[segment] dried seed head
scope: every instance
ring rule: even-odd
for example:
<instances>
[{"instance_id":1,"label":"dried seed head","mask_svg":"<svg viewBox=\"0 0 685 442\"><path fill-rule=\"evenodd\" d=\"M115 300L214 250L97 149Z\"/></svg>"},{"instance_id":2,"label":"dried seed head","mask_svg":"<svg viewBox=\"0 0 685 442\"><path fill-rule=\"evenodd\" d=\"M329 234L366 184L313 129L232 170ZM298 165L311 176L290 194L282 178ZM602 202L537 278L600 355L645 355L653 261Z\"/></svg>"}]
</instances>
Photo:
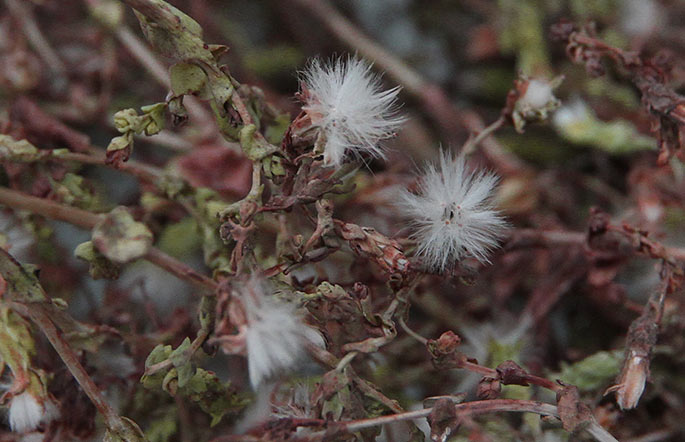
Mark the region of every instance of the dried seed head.
<instances>
[{"instance_id":1,"label":"dried seed head","mask_svg":"<svg viewBox=\"0 0 685 442\"><path fill-rule=\"evenodd\" d=\"M14 396L10 404L9 413L9 421L12 431L20 433L25 433L37 429L39 425L48 423L55 419L59 416L59 411L55 404L49 399L37 397L29 391L25 391L18 395Z\"/></svg>"},{"instance_id":2,"label":"dried seed head","mask_svg":"<svg viewBox=\"0 0 685 442\"><path fill-rule=\"evenodd\" d=\"M239 296L244 308L247 324L245 337L247 350L249 377L252 385L255 389L267 379L272 377L280 372L289 370L297 366L305 355L307 344L323 345L323 339L318 332L304 324L293 306L274 298L267 282L254 275L245 284L236 289L234 295Z\"/></svg>"},{"instance_id":3,"label":"dried seed head","mask_svg":"<svg viewBox=\"0 0 685 442\"><path fill-rule=\"evenodd\" d=\"M381 140L391 137L405 119L397 114L397 98L400 88L396 87L388 90L383 90L380 77L371 71L371 65L353 56L353 58L338 58L328 63L324 63L317 59L313 60L302 74L303 90L302 96L305 102L303 109L308 114L313 126L319 129L319 138L324 144L324 160L327 164L340 165L347 156L366 153L376 157L383 157L382 150L378 144Z\"/></svg>"},{"instance_id":4,"label":"dried seed head","mask_svg":"<svg viewBox=\"0 0 685 442\"><path fill-rule=\"evenodd\" d=\"M438 163L429 165L420 179L418 195L405 190L401 196L400 206L414 227L411 237L417 241L417 253L431 270L442 272L450 265L465 257L472 257L482 262L488 262L487 254L497 246L507 224L495 208L491 200L498 178L493 174L486 172L472 172L467 170L467 165L463 156L454 157L448 152L442 152Z\"/></svg>"}]
</instances>

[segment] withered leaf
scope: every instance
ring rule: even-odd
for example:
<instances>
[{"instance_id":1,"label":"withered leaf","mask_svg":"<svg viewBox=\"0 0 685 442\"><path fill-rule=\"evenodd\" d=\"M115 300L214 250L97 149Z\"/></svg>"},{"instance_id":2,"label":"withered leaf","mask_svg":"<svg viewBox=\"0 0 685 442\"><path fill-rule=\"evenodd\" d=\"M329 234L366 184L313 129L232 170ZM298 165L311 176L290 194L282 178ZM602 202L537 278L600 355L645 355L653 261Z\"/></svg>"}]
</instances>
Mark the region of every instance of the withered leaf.
<instances>
[{"instance_id":1,"label":"withered leaf","mask_svg":"<svg viewBox=\"0 0 685 442\"><path fill-rule=\"evenodd\" d=\"M580 396L578 390L575 386L568 385L564 385L562 389L557 394L557 408L562 422L562 426L566 431L573 432L588 424L593 420L593 416L589 407L580 400Z\"/></svg>"},{"instance_id":2,"label":"withered leaf","mask_svg":"<svg viewBox=\"0 0 685 442\"><path fill-rule=\"evenodd\" d=\"M93 229L92 240L98 251L113 262L121 264L134 260L143 256L149 251L153 241L153 234L144 224L136 222L125 207L119 206L106 215Z\"/></svg>"}]
</instances>

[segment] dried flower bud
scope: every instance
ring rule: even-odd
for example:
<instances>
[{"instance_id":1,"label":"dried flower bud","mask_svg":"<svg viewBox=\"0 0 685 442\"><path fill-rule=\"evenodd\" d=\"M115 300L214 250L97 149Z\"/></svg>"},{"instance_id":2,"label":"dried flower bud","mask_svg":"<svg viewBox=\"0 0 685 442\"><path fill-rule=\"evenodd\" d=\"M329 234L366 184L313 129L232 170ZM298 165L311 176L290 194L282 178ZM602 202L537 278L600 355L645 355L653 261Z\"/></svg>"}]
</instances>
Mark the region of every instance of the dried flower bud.
<instances>
[{"instance_id":1,"label":"dried flower bud","mask_svg":"<svg viewBox=\"0 0 685 442\"><path fill-rule=\"evenodd\" d=\"M619 406L622 410L632 409L636 407L643 393L649 373L649 359L635 351L631 351L629 356L626 360L617 384L607 389L606 393L612 392L616 392L616 399Z\"/></svg>"},{"instance_id":2,"label":"dried flower bud","mask_svg":"<svg viewBox=\"0 0 685 442\"><path fill-rule=\"evenodd\" d=\"M514 89L509 94L507 106L504 113L509 116L518 132L522 132L526 124L532 122L543 121L547 119L551 113L559 107L561 103L553 94L554 89L563 81L563 76L559 76L549 81L545 79L519 79L514 81Z\"/></svg>"},{"instance_id":3,"label":"dried flower bud","mask_svg":"<svg viewBox=\"0 0 685 442\"><path fill-rule=\"evenodd\" d=\"M477 389L477 397L482 400L487 400L494 399L498 398L501 392L502 385L500 380L495 378L489 377L483 377L479 383Z\"/></svg>"},{"instance_id":4,"label":"dried flower bud","mask_svg":"<svg viewBox=\"0 0 685 442\"><path fill-rule=\"evenodd\" d=\"M446 331L436 340L428 340L427 344L427 348L432 356L434 366L441 368L453 368L462 366L466 360L466 356L457 351L457 347L461 344L461 338L452 331Z\"/></svg>"},{"instance_id":5,"label":"dried flower bud","mask_svg":"<svg viewBox=\"0 0 685 442\"><path fill-rule=\"evenodd\" d=\"M336 225L336 231L343 239L347 240L351 248L358 254L372 259L383 268L386 272L393 274L405 274L409 269L409 262L402 251L400 245L394 240L388 238L372 228L366 227L361 227L355 224L338 222Z\"/></svg>"},{"instance_id":6,"label":"dried flower bud","mask_svg":"<svg viewBox=\"0 0 685 442\"><path fill-rule=\"evenodd\" d=\"M446 354L454 352L461 343L461 338L452 331L451 330L443 333L435 342L435 352L439 354Z\"/></svg>"}]
</instances>

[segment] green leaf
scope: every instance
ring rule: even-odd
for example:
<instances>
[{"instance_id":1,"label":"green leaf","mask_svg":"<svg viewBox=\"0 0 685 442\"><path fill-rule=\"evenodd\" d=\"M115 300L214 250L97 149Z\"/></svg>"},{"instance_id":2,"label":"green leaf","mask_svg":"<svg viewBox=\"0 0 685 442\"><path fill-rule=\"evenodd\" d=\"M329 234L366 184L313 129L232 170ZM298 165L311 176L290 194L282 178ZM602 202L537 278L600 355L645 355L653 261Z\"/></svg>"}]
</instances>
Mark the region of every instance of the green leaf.
<instances>
[{"instance_id":1,"label":"green leaf","mask_svg":"<svg viewBox=\"0 0 685 442\"><path fill-rule=\"evenodd\" d=\"M202 296L200 304L198 311L199 321L203 330L211 330L214 324L216 312L216 296Z\"/></svg>"},{"instance_id":2,"label":"green leaf","mask_svg":"<svg viewBox=\"0 0 685 442\"><path fill-rule=\"evenodd\" d=\"M170 68L171 91L177 96L199 93L204 89L207 82L207 76L202 68L195 64L182 62L174 65Z\"/></svg>"},{"instance_id":3,"label":"green leaf","mask_svg":"<svg viewBox=\"0 0 685 442\"><path fill-rule=\"evenodd\" d=\"M124 428L117 428L116 432L112 429L107 429L102 442L148 442L138 425L131 419L122 416L121 419L124 424Z\"/></svg>"},{"instance_id":4,"label":"green leaf","mask_svg":"<svg viewBox=\"0 0 685 442\"><path fill-rule=\"evenodd\" d=\"M568 384L577 386L580 391L592 391L604 387L609 382L616 377L620 370L623 360L624 353L620 350L613 351L600 351L580 361L570 365L562 362L562 369L560 373L554 373L551 377L560 379Z\"/></svg>"},{"instance_id":5,"label":"green leaf","mask_svg":"<svg viewBox=\"0 0 685 442\"><path fill-rule=\"evenodd\" d=\"M49 301L45 293L38 280L35 266L27 264L22 264L17 261L4 249L0 248L0 273L5 281L6 287L4 296L8 296L9 300L16 300L20 302L47 302Z\"/></svg>"},{"instance_id":6,"label":"green leaf","mask_svg":"<svg viewBox=\"0 0 685 442\"><path fill-rule=\"evenodd\" d=\"M131 108L127 108L119 111L114 114L114 126L120 133L125 134L129 132L139 132L143 131L145 116L139 116L135 110Z\"/></svg>"},{"instance_id":7,"label":"green leaf","mask_svg":"<svg viewBox=\"0 0 685 442\"><path fill-rule=\"evenodd\" d=\"M98 202L97 198L89 186L87 182L82 176L71 173L67 173L59 181L50 179L54 191L64 203L73 206L88 210L97 210L98 206Z\"/></svg>"},{"instance_id":8,"label":"green leaf","mask_svg":"<svg viewBox=\"0 0 685 442\"><path fill-rule=\"evenodd\" d=\"M124 16L124 7L120 2L112 0L102 0L95 2L87 2L90 13L94 18L107 28L114 30L119 26Z\"/></svg>"},{"instance_id":9,"label":"green leaf","mask_svg":"<svg viewBox=\"0 0 685 442\"><path fill-rule=\"evenodd\" d=\"M172 352L172 345L167 345L159 344L153 349L146 359L145 364L145 368L149 368L151 366L164 361L169 358L169 356Z\"/></svg>"},{"instance_id":10,"label":"green leaf","mask_svg":"<svg viewBox=\"0 0 685 442\"><path fill-rule=\"evenodd\" d=\"M172 408L169 413L165 413L162 417L153 420L149 422L145 430L145 435L150 442L166 442L172 439L174 435L178 432L178 416L176 408Z\"/></svg>"},{"instance_id":11,"label":"green leaf","mask_svg":"<svg viewBox=\"0 0 685 442\"><path fill-rule=\"evenodd\" d=\"M158 8L175 16L173 23L155 22L137 11L134 11L141 25L142 32L158 53L177 61L200 60L207 62L214 62L214 57L208 46L205 47L202 37L202 28L196 21L175 7L161 0L150 0L150 3Z\"/></svg>"},{"instance_id":12,"label":"green leaf","mask_svg":"<svg viewBox=\"0 0 685 442\"><path fill-rule=\"evenodd\" d=\"M163 379L161 385L162 389L168 393L172 396L176 396L178 389L178 373L176 368L171 368L166 374Z\"/></svg>"},{"instance_id":13,"label":"green leaf","mask_svg":"<svg viewBox=\"0 0 685 442\"><path fill-rule=\"evenodd\" d=\"M159 133L165 126L165 121L164 117L167 104L163 102L161 103L157 103L141 107L142 110L147 118L147 122L144 128L145 135L150 136Z\"/></svg>"},{"instance_id":14,"label":"green leaf","mask_svg":"<svg viewBox=\"0 0 685 442\"><path fill-rule=\"evenodd\" d=\"M26 371L31 365L31 356L35 354L35 342L32 335L28 321L8 308L0 305L0 368L2 368L2 363L9 365L13 372L19 367Z\"/></svg>"},{"instance_id":15,"label":"green leaf","mask_svg":"<svg viewBox=\"0 0 685 442\"><path fill-rule=\"evenodd\" d=\"M172 351L172 346L168 345L158 344L148 356L145 363L145 367L146 369L156 364L167 360ZM162 371L149 375L143 375L140 381L145 388L152 389L160 388L165 380L166 373Z\"/></svg>"},{"instance_id":16,"label":"green leaf","mask_svg":"<svg viewBox=\"0 0 685 442\"><path fill-rule=\"evenodd\" d=\"M198 227L197 222L194 218L189 216L176 223L167 225L160 233L157 242L157 247L166 253L177 258L187 258L197 252L201 246L201 240L197 230Z\"/></svg>"},{"instance_id":17,"label":"green leaf","mask_svg":"<svg viewBox=\"0 0 685 442\"><path fill-rule=\"evenodd\" d=\"M220 71L209 70L208 75L208 90L213 98L213 100L217 107L220 115L225 116L226 103L229 101L234 91L234 88L228 76Z\"/></svg>"},{"instance_id":18,"label":"green leaf","mask_svg":"<svg viewBox=\"0 0 685 442\"><path fill-rule=\"evenodd\" d=\"M189 352L191 345L190 338L186 337L180 346L170 354L169 359L177 370L178 380L178 387L184 387L190 380L194 373L194 372L190 358L191 354Z\"/></svg>"},{"instance_id":19,"label":"green leaf","mask_svg":"<svg viewBox=\"0 0 685 442\"><path fill-rule=\"evenodd\" d=\"M179 389L179 394L187 397L198 405L201 409L212 417L211 426L218 424L226 413L239 411L247 405L247 401L245 397L237 394L230 388L230 383L222 383L213 372L198 368L195 374L185 388Z\"/></svg>"},{"instance_id":20,"label":"green leaf","mask_svg":"<svg viewBox=\"0 0 685 442\"><path fill-rule=\"evenodd\" d=\"M575 102L556 112L569 112L569 118L558 118L555 126L561 137L575 144L586 145L600 149L612 154L625 154L642 150L652 150L656 148L657 144L653 138L641 134L632 123L623 119L617 118L607 122L600 120L590 108L582 102Z\"/></svg>"},{"instance_id":21,"label":"green leaf","mask_svg":"<svg viewBox=\"0 0 685 442\"><path fill-rule=\"evenodd\" d=\"M112 138L112 139L108 145L106 150L109 152L125 149L132 145L133 143L132 133L128 132L123 135Z\"/></svg>"}]
</instances>

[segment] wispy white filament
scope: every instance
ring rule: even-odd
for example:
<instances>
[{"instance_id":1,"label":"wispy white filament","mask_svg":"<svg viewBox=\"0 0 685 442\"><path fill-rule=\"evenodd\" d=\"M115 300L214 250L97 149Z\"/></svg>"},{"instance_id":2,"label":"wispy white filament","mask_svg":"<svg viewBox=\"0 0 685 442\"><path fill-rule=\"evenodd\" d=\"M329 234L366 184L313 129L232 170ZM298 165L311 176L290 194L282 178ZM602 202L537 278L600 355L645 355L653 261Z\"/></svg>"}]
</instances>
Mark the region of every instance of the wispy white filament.
<instances>
[{"instance_id":1,"label":"wispy white filament","mask_svg":"<svg viewBox=\"0 0 685 442\"><path fill-rule=\"evenodd\" d=\"M396 87L388 90L383 90L380 77L372 72L370 63L356 58L338 58L326 64L317 59L312 61L302 75L305 92L305 104L303 108L308 114L314 126L318 127L325 141L324 159L327 164L339 165L349 155L359 156L362 152L377 157L383 157L382 148L377 144L383 139L391 137L405 119L396 113L397 107L396 101L400 88Z\"/></svg>"},{"instance_id":2,"label":"wispy white filament","mask_svg":"<svg viewBox=\"0 0 685 442\"><path fill-rule=\"evenodd\" d=\"M34 243L34 238L22 225L21 221L15 216L9 212L4 210L0 207L0 247L6 250L16 259L23 262L30 259L30 251Z\"/></svg>"},{"instance_id":3,"label":"wispy white filament","mask_svg":"<svg viewBox=\"0 0 685 442\"><path fill-rule=\"evenodd\" d=\"M9 423L13 432L23 433L35 430L41 423L48 423L58 417L59 413L57 407L47 399L41 404L34 395L26 391L12 398L9 410Z\"/></svg>"},{"instance_id":4,"label":"wispy white filament","mask_svg":"<svg viewBox=\"0 0 685 442\"><path fill-rule=\"evenodd\" d=\"M423 258L428 268L435 271L444 271L448 266L465 257L472 257L482 262L488 262L488 255L491 250L496 248L506 226L505 222L492 203L492 196L498 180L494 174L483 171L469 171L463 156L455 157L448 152L442 152L438 163L428 165L420 179L417 194L406 191L402 193L401 205L414 228L411 237L417 241L417 254Z\"/></svg>"},{"instance_id":5,"label":"wispy white filament","mask_svg":"<svg viewBox=\"0 0 685 442\"><path fill-rule=\"evenodd\" d=\"M287 371L294 368L304 358L307 342L323 346L323 341L318 332L304 324L293 306L276 299L269 292L267 283L253 276L243 288L240 294L245 310L247 321L246 339L249 375L252 386L256 389L264 381L283 371Z\"/></svg>"}]
</instances>

